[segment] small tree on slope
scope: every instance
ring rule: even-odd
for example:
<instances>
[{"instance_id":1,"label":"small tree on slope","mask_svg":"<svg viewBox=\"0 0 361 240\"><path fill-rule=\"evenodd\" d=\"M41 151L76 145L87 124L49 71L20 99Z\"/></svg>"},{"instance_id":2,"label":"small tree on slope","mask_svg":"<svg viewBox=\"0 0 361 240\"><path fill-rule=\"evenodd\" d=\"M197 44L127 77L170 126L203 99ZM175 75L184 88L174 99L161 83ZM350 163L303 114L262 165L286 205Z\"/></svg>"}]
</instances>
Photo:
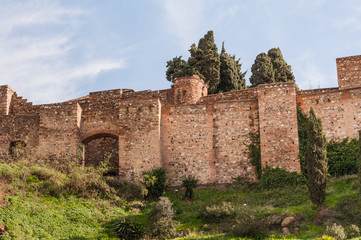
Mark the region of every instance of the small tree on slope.
<instances>
[{"instance_id":1,"label":"small tree on slope","mask_svg":"<svg viewBox=\"0 0 361 240\"><path fill-rule=\"evenodd\" d=\"M308 186L311 202L318 205L322 205L325 199L325 193L327 173L327 164L326 145L326 141L325 137L322 133L322 123L320 119L316 117L314 110L311 107L309 115L309 120L307 132L308 140L305 159L308 177Z\"/></svg>"}]
</instances>

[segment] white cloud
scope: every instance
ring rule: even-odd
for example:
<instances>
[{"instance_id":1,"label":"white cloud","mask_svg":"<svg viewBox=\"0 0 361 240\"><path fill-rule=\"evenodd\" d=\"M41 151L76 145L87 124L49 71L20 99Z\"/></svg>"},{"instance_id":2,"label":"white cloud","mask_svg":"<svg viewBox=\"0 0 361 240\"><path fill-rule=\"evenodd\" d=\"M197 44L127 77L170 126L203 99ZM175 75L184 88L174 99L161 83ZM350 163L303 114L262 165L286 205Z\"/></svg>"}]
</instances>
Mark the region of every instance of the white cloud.
<instances>
[{"instance_id":1,"label":"white cloud","mask_svg":"<svg viewBox=\"0 0 361 240\"><path fill-rule=\"evenodd\" d=\"M0 84L8 84L17 92L32 101L40 103L63 101L73 97L77 91L76 87L87 79L95 77L105 71L123 68L126 66L124 59L116 56L94 56L90 58L83 55L81 49L81 43L75 43L74 39L84 19L87 15L87 11L80 9L73 9L62 6L60 1L32 0L30 1L5 1L0 9ZM75 64L73 58L77 58L77 62Z\"/></svg>"}]
</instances>

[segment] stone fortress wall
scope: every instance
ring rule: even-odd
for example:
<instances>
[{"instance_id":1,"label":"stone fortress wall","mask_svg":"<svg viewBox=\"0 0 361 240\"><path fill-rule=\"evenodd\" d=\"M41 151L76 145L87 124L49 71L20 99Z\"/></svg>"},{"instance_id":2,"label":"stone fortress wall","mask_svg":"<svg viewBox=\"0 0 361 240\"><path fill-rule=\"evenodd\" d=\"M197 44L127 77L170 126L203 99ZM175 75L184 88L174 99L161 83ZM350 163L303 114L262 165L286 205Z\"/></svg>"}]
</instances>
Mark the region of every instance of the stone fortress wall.
<instances>
[{"instance_id":1,"label":"stone fortress wall","mask_svg":"<svg viewBox=\"0 0 361 240\"><path fill-rule=\"evenodd\" d=\"M346 137L356 137L361 125L361 55L336 59L339 87L335 88L296 91L293 83L266 84L243 90L207 95L207 87L198 76L177 78L172 89L136 92L126 89L92 92L87 96L61 103L39 105L35 105L20 97L8 86L0 86L0 152L9 153L19 143L36 150L45 157L78 157L80 149L83 155L81 160L85 166L98 164L105 159L109 159L114 173L127 181L133 181L139 178L143 171L159 167L167 169L172 185L179 185L183 177L194 174L202 183L227 183L239 176L246 179L255 180L255 169L248 156L248 145L250 141L250 134L259 132L260 138L262 165L278 166L291 171L300 171L297 126L297 104L307 113L312 106L323 122L324 133L329 140L341 140Z\"/></svg>"}]
</instances>

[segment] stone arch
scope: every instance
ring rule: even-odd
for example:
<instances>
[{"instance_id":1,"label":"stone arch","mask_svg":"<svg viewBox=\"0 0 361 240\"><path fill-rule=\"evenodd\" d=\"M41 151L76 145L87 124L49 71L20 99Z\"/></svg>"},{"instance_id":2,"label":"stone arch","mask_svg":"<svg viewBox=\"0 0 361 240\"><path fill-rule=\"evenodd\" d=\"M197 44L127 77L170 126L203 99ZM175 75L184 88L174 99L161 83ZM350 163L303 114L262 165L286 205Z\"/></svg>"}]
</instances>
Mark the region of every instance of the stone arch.
<instances>
[{"instance_id":1,"label":"stone arch","mask_svg":"<svg viewBox=\"0 0 361 240\"><path fill-rule=\"evenodd\" d=\"M81 142L83 145L83 166L98 166L102 161L109 160L110 170L105 174L110 175L119 175L119 136L116 131L104 130L95 131L85 135L81 140Z\"/></svg>"}]
</instances>

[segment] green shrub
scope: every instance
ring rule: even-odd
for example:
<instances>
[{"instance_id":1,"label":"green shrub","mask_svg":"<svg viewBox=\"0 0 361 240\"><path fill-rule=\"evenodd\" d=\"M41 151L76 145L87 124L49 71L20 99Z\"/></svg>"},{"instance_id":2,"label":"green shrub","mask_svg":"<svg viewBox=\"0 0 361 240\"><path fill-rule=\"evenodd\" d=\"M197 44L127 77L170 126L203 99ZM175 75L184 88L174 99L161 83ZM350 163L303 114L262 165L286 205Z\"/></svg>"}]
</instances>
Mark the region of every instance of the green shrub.
<instances>
[{"instance_id":1,"label":"green shrub","mask_svg":"<svg viewBox=\"0 0 361 240\"><path fill-rule=\"evenodd\" d=\"M103 173L93 168L86 168L84 169L80 167L74 167L72 171L68 175L68 179L65 185L65 189L70 193L77 194L81 196L86 198L90 198L104 196L108 196L115 193L114 189L110 188L108 184L105 181L103 177Z\"/></svg>"},{"instance_id":2,"label":"green shrub","mask_svg":"<svg viewBox=\"0 0 361 240\"><path fill-rule=\"evenodd\" d=\"M26 182L29 184L33 183L37 183L40 182L39 178L36 176L32 175L28 175L26 179Z\"/></svg>"},{"instance_id":3,"label":"green shrub","mask_svg":"<svg viewBox=\"0 0 361 240\"><path fill-rule=\"evenodd\" d=\"M347 238L355 238L360 236L360 231L358 226L353 224L351 225L350 225L345 228L345 233L346 231Z\"/></svg>"},{"instance_id":4,"label":"green shrub","mask_svg":"<svg viewBox=\"0 0 361 240\"><path fill-rule=\"evenodd\" d=\"M260 136L259 131L256 133L250 133L250 142L247 147L248 147L248 155L251 161L251 164L255 167L257 179L260 179L262 176L262 170L261 157L260 140Z\"/></svg>"},{"instance_id":5,"label":"green shrub","mask_svg":"<svg viewBox=\"0 0 361 240\"><path fill-rule=\"evenodd\" d=\"M177 236L177 227L179 226L179 222L173 220L175 213L172 207L173 205L167 197L160 197L158 202L155 205L151 211L150 216L150 221L152 222L151 227L151 232L153 236L159 239L164 239L173 238Z\"/></svg>"},{"instance_id":6,"label":"green shrub","mask_svg":"<svg viewBox=\"0 0 361 240\"><path fill-rule=\"evenodd\" d=\"M54 177L55 174L56 176L59 172L51 168L41 167L36 165L32 167L30 171L30 174L35 176L40 180L48 180Z\"/></svg>"},{"instance_id":7,"label":"green shrub","mask_svg":"<svg viewBox=\"0 0 361 240\"><path fill-rule=\"evenodd\" d=\"M108 176L104 177L104 178L106 182L111 188L116 189L117 193L118 196L128 200L139 199L143 198L142 197L142 190L140 186L135 184L124 182L119 179L119 177Z\"/></svg>"},{"instance_id":8,"label":"green shrub","mask_svg":"<svg viewBox=\"0 0 361 240\"><path fill-rule=\"evenodd\" d=\"M136 200L134 201L128 202L127 207L131 209L134 208L141 210L142 210L146 207L145 203L142 202L138 200Z\"/></svg>"},{"instance_id":9,"label":"green shrub","mask_svg":"<svg viewBox=\"0 0 361 240\"><path fill-rule=\"evenodd\" d=\"M136 239L140 239L144 236L145 230L145 229L144 225L138 222L133 218L123 218L117 222L113 223L113 230L120 239L131 240Z\"/></svg>"},{"instance_id":10,"label":"green shrub","mask_svg":"<svg viewBox=\"0 0 361 240\"><path fill-rule=\"evenodd\" d=\"M269 167L271 166L266 166L263 170L263 174L258 186L259 188L264 189L270 189L281 188L287 186L292 186L296 187L298 186L302 186L306 184L306 180L304 176L295 172L289 172L284 169L278 168L280 167L274 168Z\"/></svg>"},{"instance_id":11,"label":"green shrub","mask_svg":"<svg viewBox=\"0 0 361 240\"><path fill-rule=\"evenodd\" d=\"M154 206L151 211L151 215L150 216L151 220L156 221L159 219L164 217L168 219L173 219L174 215L175 217L175 212L173 209L173 205L170 200L166 197L160 197L159 200Z\"/></svg>"},{"instance_id":12,"label":"green shrub","mask_svg":"<svg viewBox=\"0 0 361 240\"><path fill-rule=\"evenodd\" d=\"M6 182L10 183L13 179L17 177L16 175L17 175L14 169L10 165L6 164L0 164L0 180L6 181Z\"/></svg>"},{"instance_id":13,"label":"green shrub","mask_svg":"<svg viewBox=\"0 0 361 240\"><path fill-rule=\"evenodd\" d=\"M198 179L191 175L190 175L183 179L182 181L182 185L186 190L185 189L185 194L184 199L188 199L188 200L192 201L193 197L193 189L195 189L197 187L198 183Z\"/></svg>"},{"instance_id":14,"label":"green shrub","mask_svg":"<svg viewBox=\"0 0 361 240\"><path fill-rule=\"evenodd\" d=\"M325 231L326 235L333 237L337 240L342 240L347 238L344 228L340 225L338 225L335 223L331 226L327 226Z\"/></svg>"},{"instance_id":15,"label":"green shrub","mask_svg":"<svg viewBox=\"0 0 361 240\"><path fill-rule=\"evenodd\" d=\"M179 226L179 222L172 220L167 219L169 218L163 217L162 217L155 222L152 227L152 235L158 239L172 239L178 236L177 227Z\"/></svg>"},{"instance_id":16,"label":"green shrub","mask_svg":"<svg viewBox=\"0 0 361 240\"><path fill-rule=\"evenodd\" d=\"M339 177L340 176L358 174L358 163L359 145L359 141L355 138L350 140L349 138L345 138L342 142L336 142L332 141L327 144L328 171L331 176Z\"/></svg>"},{"instance_id":17,"label":"green shrub","mask_svg":"<svg viewBox=\"0 0 361 240\"><path fill-rule=\"evenodd\" d=\"M217 205L207 206L202 210L201 211L199 215L204 221L209 222L218 222L226 218L235 217L237 213L237 208L229 202L223 202L221 205Z\"/></svg>"},{"instance_id":18,"label":"green shrub","mask_svg":"<svg viewBox=\"0 0 361 240\"><path fill-rule=\"evenodd\" d=\"M145 198L151 200L155 200L162 196L165 189L166 179L166 170L162 168L158 168L143 173L143 194Z\"/></svg>"},{"instance_id":19,"label":"green shrub","mask_svg":"<svg viewBox=\"0 0 361 240\"><path fill-rule=\"evenodd\" d=\"M255 239L262 239L267 238L268 234L266 231L265 227L261 219L259 219L253 216L242 216L239 221L238 219L236 224L233 228L231 232L232 235L239 237L246 238L244 237Z\"/></svg>"}]
</instances>

